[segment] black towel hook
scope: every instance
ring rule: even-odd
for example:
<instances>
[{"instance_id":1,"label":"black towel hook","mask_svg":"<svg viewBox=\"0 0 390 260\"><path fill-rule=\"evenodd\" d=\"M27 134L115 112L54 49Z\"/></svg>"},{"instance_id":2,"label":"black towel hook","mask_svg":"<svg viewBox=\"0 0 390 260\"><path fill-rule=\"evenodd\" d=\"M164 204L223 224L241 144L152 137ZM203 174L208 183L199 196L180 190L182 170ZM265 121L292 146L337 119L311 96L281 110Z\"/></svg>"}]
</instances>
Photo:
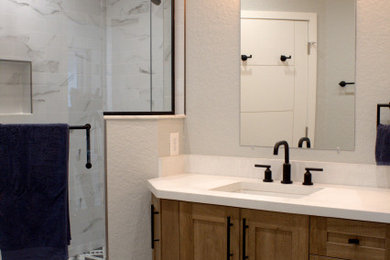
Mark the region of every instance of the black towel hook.
<instances>
[{"instance_id":1,"label":"black towel hook","mask_svg":"<svg viewBox=\"0 0 390 260\"><path fill-rule=\"evenodd\" d=\"M93 168L92 167L91 159L90 142L90 132L91 126L90 124L86 124L82 126L70 126L69 129L72 130L86 130L86 145L87 161L86 165L85 165L87 169Z\"/></svg>"},{"instance_id":2,"label":"black towel hook","mask_svg":"<svg viewBox=\"0 0 390 260\"><path fill-rule=\"evenodd\" d=\"M354 82L350 82L342 81L338 84L340 85L338 86L345 87L348 85L353 85L356 83Z\"/></svg>"}]
</instances>

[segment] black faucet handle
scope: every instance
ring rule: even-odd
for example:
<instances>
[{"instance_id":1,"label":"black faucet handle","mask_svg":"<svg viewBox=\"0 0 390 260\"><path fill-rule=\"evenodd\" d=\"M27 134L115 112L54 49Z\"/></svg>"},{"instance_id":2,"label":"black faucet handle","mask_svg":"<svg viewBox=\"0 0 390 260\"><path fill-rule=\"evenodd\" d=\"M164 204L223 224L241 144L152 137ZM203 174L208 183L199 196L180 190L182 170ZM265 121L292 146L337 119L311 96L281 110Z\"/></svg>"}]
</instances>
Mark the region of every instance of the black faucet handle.
<instances>
[{"instance_id":1,"label":"black faucet handle","mask_svg":"<svg viewBox=\"0 0 390 260\"><path fill-rule=\"evenodd\" d=\"M301 184L306 185L308 186L313 185L312 178L311 170L312 171L321 171L322 173L323 169L321 168L305 168L306 171L304 175L304 182Z\"/></svg>"},{"instance_id":2,"label":"black faucet handle","mask_svg":"<svg viewBox=\"0 0 390 260\"><path fill-rule=\"evenodd\" d=\"M305 170L310 172L311 171L323 171L323 168L305 168Z\"/></svg>"},{"instance_id":3,"label":"black faucet handle","mask_svg":"<svg viewBox=\"0 0 390 260\"><path fill-rule=\"evenodd\" d=\"M271 168L271 165L267 165L255 164L255 167L260 168L267 168L267 169Z\"/></svg>"},{"instance_id":4,"label":"black faucet handle","mask_svg":"<svg viewBox=\"0 0 390 260\"><path fill-rule=\"evenodd\" d=\"M272 171L270 170L271 166L272 165L265 165L255 164L255 167L262 168L266 168L266 170L264 172L264 177L263 182L273 182L272 175Z\"/></svg>"}]
</instances>

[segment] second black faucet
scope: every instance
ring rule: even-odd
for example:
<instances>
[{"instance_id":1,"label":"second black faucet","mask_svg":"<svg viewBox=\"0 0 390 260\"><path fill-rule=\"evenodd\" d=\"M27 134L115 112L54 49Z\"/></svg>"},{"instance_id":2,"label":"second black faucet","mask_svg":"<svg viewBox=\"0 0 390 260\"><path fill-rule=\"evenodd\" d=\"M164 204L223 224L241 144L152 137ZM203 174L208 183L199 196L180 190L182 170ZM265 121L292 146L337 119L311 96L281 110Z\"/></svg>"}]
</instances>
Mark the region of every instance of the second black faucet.
<instances>
[{"instance_id":1,"label":"second black faucet","mask_svg":"<svg viewBox=\"0 0 390 260\"><path fill-rule=\"evenodd\" d=\"M293 183L291 179L291 165L289 162L289 146L287 141L280 141L280 142L275 143L273 155L278 155L279 148L280 146L284 146L285 152L285 161L283 165L283 179L281 182L281 183L286 184L291 184Z\"/></svg>"}]
</instances>

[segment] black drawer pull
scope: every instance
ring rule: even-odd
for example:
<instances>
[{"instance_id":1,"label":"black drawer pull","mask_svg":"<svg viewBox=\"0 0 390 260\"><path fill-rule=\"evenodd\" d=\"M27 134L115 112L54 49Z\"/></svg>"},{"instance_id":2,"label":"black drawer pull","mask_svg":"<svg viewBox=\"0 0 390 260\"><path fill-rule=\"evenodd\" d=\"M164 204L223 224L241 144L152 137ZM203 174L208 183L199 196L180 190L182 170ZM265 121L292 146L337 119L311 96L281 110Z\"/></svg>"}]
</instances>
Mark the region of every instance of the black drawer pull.
<instances>
[{"instance_id":1,"label":"black drawer pull","mask_svg":"<svg viewBox=\"0 0 390 260\"><path fill-rule=\"evenodd\" d=\"M245 260L249 258L246 254L246 230L247 230L249 226L246 224L246 220L244 217L243 221L242 232L243 235L242 240L242 260Z\"/></svg>"},{"instance_id":2,"label":"black drawer pull","mask_svg":"<svg viewBox=\"0 0 390 260\"><path fill-rule=\"evenodd\" d=\"M154 206L155 205L151 205L151 248L154 249L154 243L159 241L159 239L155 239L155 234L154 236L155 231L154 216L155 215L159 214L159 212L156 212Z\"/></svg>"},{"instance_id":3,"label":"black drawer pull","mask_svg":"<svg viewBox=\"0 0 390 260\"><path fill-rule=\"evenodd\" d=\"M231 227L234 225L231 223L231 217L229 217L231 216L227 217L227 260L230 260L231 256L233 256L233 255L230 250L231 231Z\"/></svg>"},{"instance_id":4,"label":"black drawer pull","mask_svg":"<svg viewBox=\"0 0 390 260\"><path fill-rule=\"evenodd\" d=\"M360 244L360 240L358 239L348 239L348 243L351 244L359 245Z\"/></svg>"}]
</instances>

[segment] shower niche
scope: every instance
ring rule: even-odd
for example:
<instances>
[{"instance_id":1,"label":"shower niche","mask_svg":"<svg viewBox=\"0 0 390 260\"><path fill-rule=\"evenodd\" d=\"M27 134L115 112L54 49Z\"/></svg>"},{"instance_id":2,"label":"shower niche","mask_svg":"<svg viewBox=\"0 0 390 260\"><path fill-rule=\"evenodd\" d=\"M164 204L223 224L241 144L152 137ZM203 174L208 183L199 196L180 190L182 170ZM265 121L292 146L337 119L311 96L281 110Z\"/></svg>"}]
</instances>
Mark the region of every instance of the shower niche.
<instances>
[{"instance_id":1,"label":"shower niche","mask_svg":"<svg viewBox=\"0 0 390 260\"><path fill-rule=\"evenodd\" d=\"M0 114L31 114L32 112L32 64L30 61L8 60L0 60Z\"/></svg>"}]
</instances>

